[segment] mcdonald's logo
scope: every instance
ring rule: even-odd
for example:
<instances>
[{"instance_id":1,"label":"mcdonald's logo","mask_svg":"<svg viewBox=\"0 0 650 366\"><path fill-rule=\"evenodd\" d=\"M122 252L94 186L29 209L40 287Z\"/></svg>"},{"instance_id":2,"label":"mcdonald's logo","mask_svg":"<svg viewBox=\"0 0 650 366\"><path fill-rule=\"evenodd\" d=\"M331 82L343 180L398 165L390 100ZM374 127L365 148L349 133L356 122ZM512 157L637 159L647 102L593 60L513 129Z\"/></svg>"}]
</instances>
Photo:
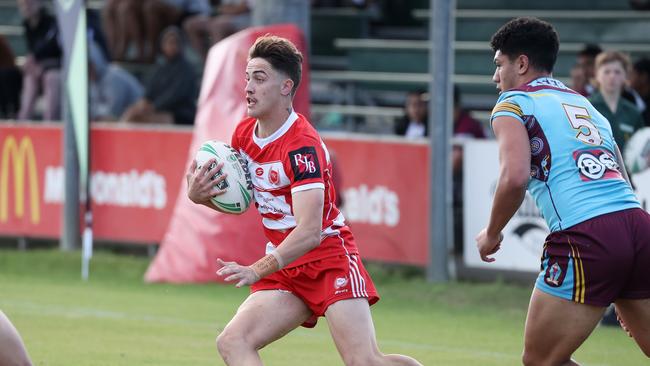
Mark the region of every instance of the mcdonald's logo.
<instances>
[{"instance_id":1,"label":"mcdonald's logo","mask_svg":"<svg viewBox=\"0 0 650 366\"><path fill-rule=\"evenodd\" d=\"M13 167L13 185L15 194L14 198L14 212L16 217L23 218L25 211L25 186L29 185L29 198L31 218L31 223L36 224L40 223L40 212L38 178L36 166L35 154L33 144L29 137L23 137L18 144L15 137L10 135L3 141L0 170L0 222L5 222L8 220L9 176L10 171L9 166ZM26 174L28 179L25 183Z\"/></svg>"}]
</instances>

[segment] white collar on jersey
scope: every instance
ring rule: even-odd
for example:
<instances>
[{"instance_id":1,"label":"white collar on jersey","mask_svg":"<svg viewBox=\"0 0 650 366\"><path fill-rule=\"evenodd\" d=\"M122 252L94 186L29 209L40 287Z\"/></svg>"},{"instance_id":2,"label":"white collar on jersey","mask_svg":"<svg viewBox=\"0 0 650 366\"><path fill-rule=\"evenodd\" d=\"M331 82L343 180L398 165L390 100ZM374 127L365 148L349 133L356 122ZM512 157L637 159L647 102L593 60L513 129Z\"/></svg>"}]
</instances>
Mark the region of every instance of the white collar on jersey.
<instances>
[{"instance_id":1,"label":"white collar on jersey","mask_svg":"<svg viewBox=\"0 0 650 366\"><path fill-rule=\"evenodd\" d=\"M259 138L255 132L260 121L257 121L252 133L253 137L253 140L260 149L271 143L279 138L287 132L288 130L298 118L298 116L293 109L291 113L287 119L279 129L269 136L265 138Z\"/></svg>"}]
</instances>

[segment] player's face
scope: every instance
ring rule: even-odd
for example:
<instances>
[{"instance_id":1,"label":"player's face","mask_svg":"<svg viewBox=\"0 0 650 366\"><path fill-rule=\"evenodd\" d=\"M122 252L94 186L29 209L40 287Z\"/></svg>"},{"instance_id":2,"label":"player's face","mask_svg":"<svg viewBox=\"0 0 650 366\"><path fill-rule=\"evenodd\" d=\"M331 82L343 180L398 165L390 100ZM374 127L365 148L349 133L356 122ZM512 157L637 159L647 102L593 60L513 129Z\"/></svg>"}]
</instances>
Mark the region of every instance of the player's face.
<instances>
[{"instance_id":1,"label":"player's face","mask_svg":"<svg viewBox=\"0 0 650 366\"><path fill-rule=\"evenodd\" d=\"M600 66L596 72L596 80L598 81L599 89L603 92L608 94L621 93L626 79L626 73L622 64L618 61L615 61L607 63Z\"/></svg>"},{"instance_id":2,"label":"player's face","mask_svg":"<svg viewBox=\"0 0 650 366\"><path fill-rule=\"evenodd\" d=\"M517 75L517 71L514 62L510 60L510 58L503 54L498 49L495 54L494 60L495 68L495 72L492 79L496 84L497 89L502 92L516 87Z\"/></svg>"},{"instance_id":3,"label":"player's face","mask_svg":"<svg viewBox=\"0 0 650 366\"><path fill-rule=\"evenodd\" d=\"M246 86L245 90L246 94L247 110L248 116L256 118L263 118L267 116L277 108L283 108L282 97L283 97L282 86L284 79L281 73L275 70L269 62L261 58L253 58L248 63L246 69Z\"/></svg>"}]
</instances>

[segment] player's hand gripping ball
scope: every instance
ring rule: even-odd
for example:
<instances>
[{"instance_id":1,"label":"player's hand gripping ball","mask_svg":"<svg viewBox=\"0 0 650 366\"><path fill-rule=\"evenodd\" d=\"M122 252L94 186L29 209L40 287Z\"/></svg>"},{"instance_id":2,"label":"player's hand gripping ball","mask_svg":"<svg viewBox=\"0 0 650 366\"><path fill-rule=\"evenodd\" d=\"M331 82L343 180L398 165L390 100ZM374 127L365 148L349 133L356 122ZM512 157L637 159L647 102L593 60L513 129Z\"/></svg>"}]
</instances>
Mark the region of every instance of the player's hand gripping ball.
<instances>
[{"instance_id":1,"label":"player's hand gripping ball","mask_svg":"<svg viewBox=\"0 0 650 366\"><path fill-rule=\"evenodd\" d=\"M197 153L195 158L198 171L207 162L211 159L215 160L209 168L210 169L216 167L219 163L223 163L223 167L210 179L215 180L226 173L226 178L217 183L216 188L225 192L211 198L211 202L222 211L227 213L240 214L244 212L249 208L253 198L253 186L247 163L236 150L227 144L219 141L211 140L202 144Z\"/></svg>"}]
</instances>

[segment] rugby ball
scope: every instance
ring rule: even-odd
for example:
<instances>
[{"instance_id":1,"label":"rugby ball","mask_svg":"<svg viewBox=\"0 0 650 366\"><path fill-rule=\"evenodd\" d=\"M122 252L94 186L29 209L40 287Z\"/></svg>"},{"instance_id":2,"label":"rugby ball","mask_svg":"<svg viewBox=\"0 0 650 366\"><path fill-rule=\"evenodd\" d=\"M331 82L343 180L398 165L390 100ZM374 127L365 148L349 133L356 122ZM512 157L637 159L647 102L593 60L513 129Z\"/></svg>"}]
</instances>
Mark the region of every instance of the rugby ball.
<instances>
[{"instance_id":1,"label":"rugby ball","mask_svg":"<svg viewBox=\"0 0 650 366\"><path fill-rule=\"evenodd\" d=\"M634 174L644 170L650 166L650 127L645 127L635 132L625 146L624 157L625 162L630 174Z\"/></svg>"},{"instance_id":2,"label":"rugby ball","mask_svg":"<svg viewBox=\"0 0 650 366\"><path fill-rule=\"evenodd\" d=\"M226 173L226 178L217 184L216 187L226 192L211 198L212 203L222 211L227 213L240 214L244 212L249 208L253 198L253 185L247 163L235 149L223 142L212 140L206 142L201 145L196 155L197 169L199 169L211 159L215 159L216 162L211 165L210 169L214 168L218 163L223 162L223 168L218 171L210 180L214 180Z\"/></svg>"}]
</instances>

